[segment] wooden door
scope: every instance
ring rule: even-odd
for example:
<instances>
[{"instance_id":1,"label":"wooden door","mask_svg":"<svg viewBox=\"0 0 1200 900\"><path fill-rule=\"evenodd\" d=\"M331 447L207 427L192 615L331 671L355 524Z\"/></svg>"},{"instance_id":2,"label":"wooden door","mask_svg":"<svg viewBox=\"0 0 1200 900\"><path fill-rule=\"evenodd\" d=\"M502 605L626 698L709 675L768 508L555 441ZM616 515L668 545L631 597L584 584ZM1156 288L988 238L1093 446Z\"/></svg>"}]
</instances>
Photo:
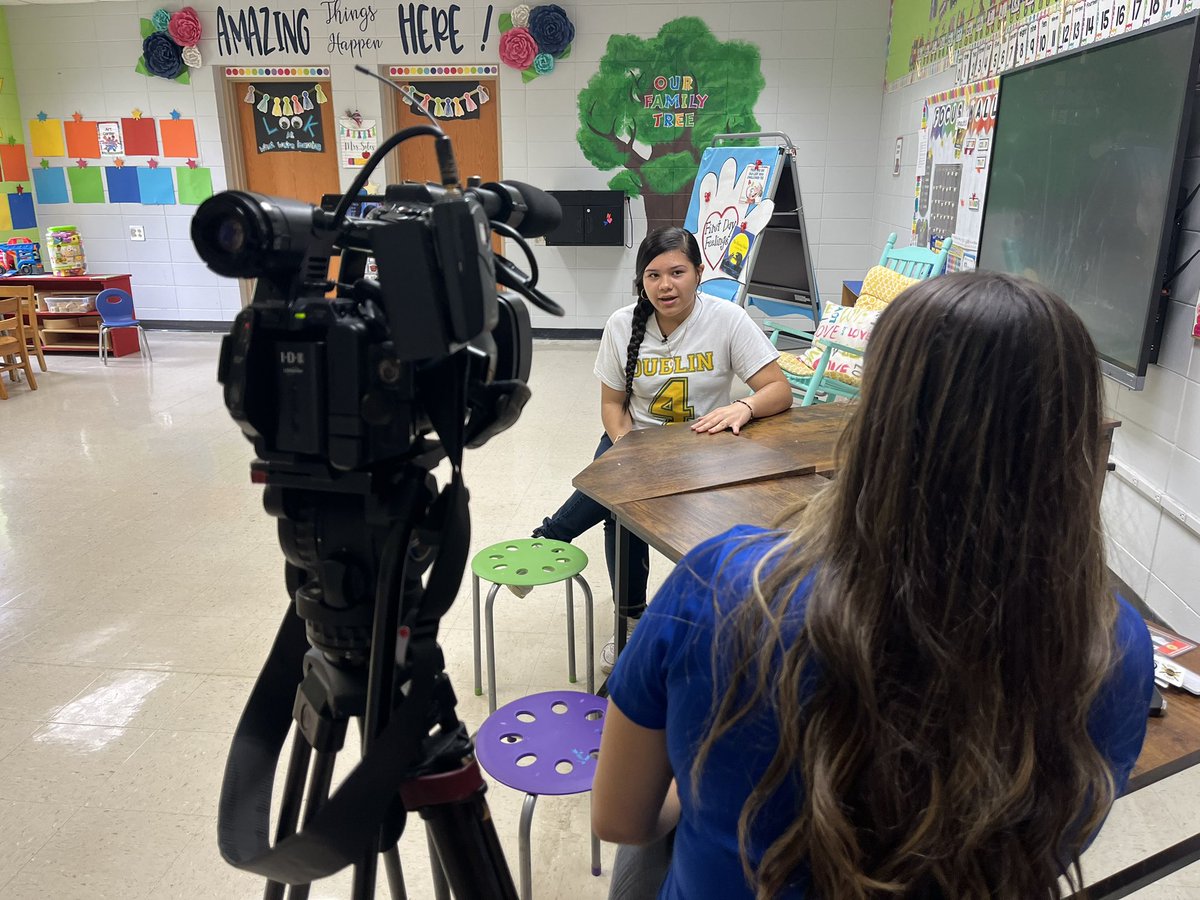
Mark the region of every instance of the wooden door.
<instances>
[{"instance_id":1,"label":"wooden door","mask_svg":"<svg viewBox=\"0 0 1200 900\"><path fill-rule=\"evenodd\" d=\"M281 150L260 152L259 136L263 131L256 131L260 118L271 136L303 133L291 132L280 126L280 116L274 112L275 96L271 92L284 84L268 80L231 83L238 119L238 133L242 162L241 188L273 196L299 199L318 206L324 193L340 193L335 119L337 114L330 81L313 79L310 99L323 94L327 102L314 104L321 117L320 135L323 148L320 152ZM259 104L262 93L257 94L255 103L244 102L247 91L253 84L268 95L267 111L260 111ZM291 121L305 119L302 114Z\"/></svg>"},{"instance_id":2,"label":"wooden door","mask_svg":"<svg viewBox=\"0 0 1200 900\"><path fill-rule=\"evenodd\" d=\"M463 185L471 175L480 175L484 182L500 180L498 93L498 78L470 78L466 79L423 80L397 79L397 84L403 88L412 87L417 97L429 96L448 101L458 98L464 117L438 117L438 123L451 139ZM429 181L440 182L433 141L426 137L404 142L398 150L401 180L421 182ZM396 93L397 127L401 129L418 124L427 124L429 119L410 108L408 100ZM478 102L481 95L475 88L482 88L488 99L484 102ZM432 99L428 106L432 113L437 106ZM470 103L463 99L469 95Z\"/></svg>"}]
</instances>

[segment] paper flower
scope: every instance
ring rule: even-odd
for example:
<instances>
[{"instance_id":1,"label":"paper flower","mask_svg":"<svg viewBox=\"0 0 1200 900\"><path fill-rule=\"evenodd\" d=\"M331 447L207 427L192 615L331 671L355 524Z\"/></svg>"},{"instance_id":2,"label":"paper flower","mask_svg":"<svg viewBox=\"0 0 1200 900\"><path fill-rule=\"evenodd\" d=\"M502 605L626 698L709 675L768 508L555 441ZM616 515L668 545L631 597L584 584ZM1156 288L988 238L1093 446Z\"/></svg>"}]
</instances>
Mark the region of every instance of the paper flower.
<instances>
[{"instance_id":1,"label":"paper flower","mask_svg":"<svg viewBox=\"0 0 1200 900\"><path fill-rule=\"evenodd\" d=\"M143 115L143 111L139 108L135 107L131 112L131 115L134 120L140 120Z\"/></svg>"},{"instance_id":2,"label":"paper flower","mask_svg":"<svg viewBox=\"0 0 1200 900\"><path fill-rule=\"evenodd\" d=\"M528 29L520 27L514 27L501 35L499 43L499 55L502 62L515 69L525 69L532 64L539 51L538 45Z\"/></svg>"},{"instance_id":3,"label":"paper flower","mask_svg":"<svg viewBox=\"0 0 1200 900\"><path fill-rule=\"evenodd\" d=\"M549 74L555 68L555 57L549 53L541 52L535 57L532 65L534 70L541 75Z\"/></svg>"},{"instance_id":4,"label":"paper flower","mask_svg":"<svg viewBox=\"0 0 1200 900\"><path fill-rule=\"evenodd\" d=\"M198 165L196 159L188 159L186 163L189 169L196 169Z\"/></svg>"},{"instance_id":5,"label":"paper flower","mask_svg":"<svg viewBox=\"0 0 1200 900\"><path fill-rule=\"evenodd\" d=\"M16 188L17 195L18 194L22 194L24 193L24 189L23 185L19 184L18 184Z\"/></svg>"},{"instance_id":6,"label":"paper flower","mask_svg":"<svg viewBox=\"0 0 1200 900\"><path fill-rule=\"evenodd\" d=\"M79 111L77 111L72 114L73 121L77 123L82 121L83 117Z\"/></svg>"},{"instance_id":7,"label":"paper flower","mask_svg":"<svg viewBox=\"0 0 1200 900\"><path fill-rule=\"evenodd\" d=\"M147 164L150 169L156 169L160 166L156 159L150 159Z\"/></svg>"},{"instance_id":8,"label":"paper flower","mask_svg":"<svg viewBox=\"0 0 1200 900\"><path fill-rule=\"evenodd\" d=\"M528 27L530 12L530 8L528 4L520 4L513 8L511 14L512 24L516 27Z\"/></svg>"},{"instance_id":9,"label":"paper flower","mask_svg":"<svg viewBox=\"0 0 1200 900\"><path fill-rule=\"evenodd\" d=\"M556 4L546 4L535 7L530 13L528 30L537 44L540 51L559 56L569 47L575 37L575 29L562 7Z\"/></svg>"},{"instance_id":10,"label":"paper flower","mask_svg":"<svg viewBox=\"0 0 1200 900\"><path fill-rule=\"evenodd\" d=\"M115 158L113 161L114 166L118 168L123 168L125 164L124 158Z\"/></svg>"},{"instance_id":11,"label":"paper flower","mask_svg":"<svg viewBox=\"0 0 1200 900\"><path fill-rule=\"evenodd\" d=\"M49 160L45 159L42 159L39 164L40 168L45 169L50 168Z\"/></svg>"},{"instance_id":12,"label":"paper flower","mask_svg":"<svg viewBox=\"0 0 1200 900\"><path fill-rule=\"evenodd\" d=\"M167 31L171 38L181 47L193 47L197 45L202 35L202 27L198 15L192 7L185 7L171 15Z\"/></svg>"},{"instance_id":13,"label":"paper flower","mask_svg":"<svg viewBox=\"0 0 1200 900\"><path fill-rule=\"evenodd\" d=\"M87 168L88 164L87 159L79 158L75 160L77 168Z\"/></svg>"},{"instance_id":14,"label":"paper flower","mask_svg":"<svg viewBox=\"0 0 1200 900\"><path fill-rule=\"evenodd\" d=\"M184 62L189 68L200 68L203 64L200 49L195 46L183 48L181 56Z\"/></svg>"},{"instance_id":15,"label":"paper flower","mask_svg":"<svg viewBox=\"0 0 1200 900\"><path fill-rule=\"evenodd\" d=\"M176 109L172 109L169 115L172 120L177 120L181 119L181 113Z\"/></svg>"},{"instance_id":16,"label":"paper flower","mask_svg":"<svg viewBox=\"0 0 1200 900\"><path fill-rule=\"evenodd\" d=\"M43 122L47 121L48 117L47 113L43 111L39 111L36 115L36 117L39 122Z\"/></svg>"},{"instance_id":17,"label":"paper flower","mask_svg":"<svg viewBox=\"0 0 1200 900\"><path fill-rule=\"evenodd\" d=\"M154 29L159 32L166 32L172 15L165 9L161 8L154 12L151 18Z\"/></svg>"},{"instance_id":18,"label":"paper flower","mask_svg":"<svg viewBox=\"0 0 1200 900\"><path fill-rule=\"evenodd\" d=\"M169 79L175 79L185 68L180 47L171 37L161 32L155 32L143 39L143 57L146 69L153 75Z\"/></svg>"}]
</instances>

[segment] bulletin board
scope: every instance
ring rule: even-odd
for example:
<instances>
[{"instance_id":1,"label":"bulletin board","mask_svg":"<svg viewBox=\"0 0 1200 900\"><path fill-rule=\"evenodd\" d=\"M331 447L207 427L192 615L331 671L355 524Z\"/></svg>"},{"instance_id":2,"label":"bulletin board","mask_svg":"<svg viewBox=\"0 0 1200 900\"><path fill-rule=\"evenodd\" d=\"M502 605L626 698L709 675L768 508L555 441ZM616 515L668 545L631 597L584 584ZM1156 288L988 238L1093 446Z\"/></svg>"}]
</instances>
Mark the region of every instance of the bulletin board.
<instances>
[{"instance_id":1,"label":"bulletin board","mask_svg":"<svg viewBox=\"0 0 1200 900\"><path fill-rule=\"evenodd\" d=\"M935 248L947 237L953 238L947 265L947 271L975 269L998 103L999 88L998 79L989 79L930 96L925 100L918 146L912 237L914 245Z\"/></svg>"}]
</instances>

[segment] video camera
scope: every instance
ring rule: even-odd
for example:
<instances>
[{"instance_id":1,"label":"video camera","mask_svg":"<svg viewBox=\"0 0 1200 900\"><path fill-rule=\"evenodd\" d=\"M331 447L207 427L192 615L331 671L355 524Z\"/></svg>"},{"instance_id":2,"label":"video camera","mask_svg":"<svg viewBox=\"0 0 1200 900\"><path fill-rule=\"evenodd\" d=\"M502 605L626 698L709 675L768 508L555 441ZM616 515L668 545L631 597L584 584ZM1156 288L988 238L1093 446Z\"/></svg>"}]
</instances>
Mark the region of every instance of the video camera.
<instances>
[{"instance_id":1,"label":"video camera","mask_svg":"<svg viewBox=\"0 0 1200 900\"><path fill-rule=\"evenodd\" d=\"M218 375L229 411L256 450L251 480L265 485L264 505L278 521L288 591L293 599L234 735L222 788L218 829L220 850L229 863L269 878L264 897L283 900L285 883L301 887L353 863L355 898L373 897L378 854L382 854L394 895L405 895L397 843L409 811L420 811L435 850L435 885L451 885L457 897L516 898L483 795L485 790L436 639L439 621L457 595L471 541L461 454L514 424L527 400L532 345L529 313L516 295L497 290L497 282L554 315L563 310L536 288L537 266L525 239L557 228L562 213L553 197L520 182L461 185L449 140L436 123L406 128L383 143L332 210L241 191L222 191L199 206L191 234L200 257L219 275L258 279L251 304L240 312L222 344ZM365 215L349 215L371 171L395 145L423 134L435 138L442 184L392 184ZM362 760L331 796L331 772L351 718L361 723ZM292 724L295 731L272 847L269 840L272 783ZM527 254L529 275L492 250L493 232L514 241ZM444 458L451 463L450 479L440 490L431 471ZM329 279L330 259L341 254L336 282Z\"/></svg>"}]
</instances>

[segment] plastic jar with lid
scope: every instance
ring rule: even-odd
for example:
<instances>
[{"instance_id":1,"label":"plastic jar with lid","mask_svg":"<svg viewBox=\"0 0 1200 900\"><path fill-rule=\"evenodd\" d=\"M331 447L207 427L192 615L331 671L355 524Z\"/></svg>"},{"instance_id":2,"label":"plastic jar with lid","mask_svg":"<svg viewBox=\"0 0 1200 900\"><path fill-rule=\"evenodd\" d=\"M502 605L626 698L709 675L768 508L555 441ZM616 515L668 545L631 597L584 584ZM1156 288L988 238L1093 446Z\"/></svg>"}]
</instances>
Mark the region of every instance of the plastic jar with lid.
<instances>
[{"instance_id":1,"label":"plastic jar with lid","mask_svg":"<svg viewBox=\"0 0 1200 900\"><path fill-rule=\"evenodd\" d=\"M46 229L46 242L51 271L56 276L78 276L86 273L86 261L83 246L82 238L76 226L55 226Z\"/></svg>"}]
</instances>

